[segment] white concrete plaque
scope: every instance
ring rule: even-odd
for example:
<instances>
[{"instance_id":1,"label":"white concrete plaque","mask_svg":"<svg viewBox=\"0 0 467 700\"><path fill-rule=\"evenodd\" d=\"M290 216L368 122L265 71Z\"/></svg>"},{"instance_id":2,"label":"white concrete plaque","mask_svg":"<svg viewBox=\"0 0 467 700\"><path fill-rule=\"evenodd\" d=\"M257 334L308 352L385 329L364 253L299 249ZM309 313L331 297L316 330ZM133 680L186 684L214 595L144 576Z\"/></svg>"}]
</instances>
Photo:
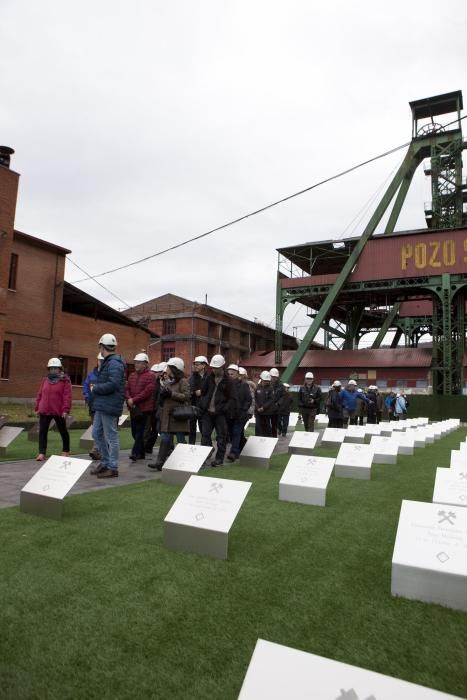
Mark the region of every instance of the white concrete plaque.
<instances>
[{"instance_id":1,"label":"white concrete plaque","mask_svg":"<svg viewBox=\"0 0 467 700\"><path fill-rule=\"evenodd\" d=\"M392 562L392 574L391 591L393 595L442 605L467 612L467 508L440 504L409 501L402 502Z\"/></svg>"},{"instance_id":2,"label":"white concrete plaque","mask_svg":"<svg viewBox=\"0 0 467 700\"><path fill-rule=\"evenodd\" d=\"M357 444L343 443L340 449L336 459L334 472L336 477L352 478L359 479L371 479L371 468L374 455L374 451L372 445L362 444Z\"/></svg>"},{"instance_id":3,"label":"white concrete plaque","mask_svg":"<svg viewBox=\"0 0 467 700\"><path fill-rule=\"evenodd\" d=\"M251 486L251 482L196 476L191 476L164 520L164 543L168 548L180 551L191 552L223 559L228 559L228 534Z\"/></svg>"},{"instance_id":4,"label":"white concrete plaque","mask_svg":"<svg viewBox=\"0 0 467 700\"><path fill-rule=\"evenodd\" d=\"M6 451L9 446L17 437L23 430L23 427L3 426L0 430L0 455L6 454Z\"/></svg>"},{"instance_id":5,"label":"white concrete plaque","mask_svg":"<svg viewBox=\"0 0 467 700\"><path fill-rule=\"evenodd\" d=\"M128 414L122 414L118 419L118 427L120 427L125 423L128 418Z\"/></svg>"},{"instance_id":6,"label":"white concrete plaque","mask_svg":"<svg viewBox=\"0 0 467 700\"><path fill-rule=\"evenodd\" d=\"M325 414L317 414L315 417L315 423L314 421L315 428L325 428L328 426L329 420L327 415Z\"/></svg>"},{"instance_id":7,"label":"white concrete plaque","mask_svg":"<svg viewBox=\"0 0 467 700\"><path fill-rule=\"evenodd\" d=\"M239 457L239 464L243 466L254 466L266 469L269 469L270 463L270 459L277 444L278 438L254 436L248 437L248 439Z\"/></svg>"},{"instance_id":8,"label":"white concrete plaque","mask_svg":"<svg viewBox=\"0 0 467 700\"><path fill-rule=\"evenodd\" d=\"M296 502L309 505L326 506L326 491L334 466L335 459L330 458L301 455L292 455L289 460L279 483L279 500Z\"/></svg>"},{"instance_id":9,"label":"white concrete plaque","mask_svg":"<svg viewBox=\"0 0 467 700\"><path fill-rule=\"evenodd\" d=\"M398 445L398 454L405 455L413 455L415 450L415 438L406 432L394 432L390 439L394 440Z\"/></svg>"},{"instance_id":10,"label":"white concrete plaque","mask_svg":"<svg viewBox=\"0 0 467 700\"><path fill-rule=\"evenodd\" d=\"M91 465L92 461L77 458L56 456L50 457L21 490L20 497L20 511L59 519L62 515L63 499L86 470Z\"/></svg>"},{"instance_id":11,"label":"white concrete plaque","mask_svg":"<svg viewBox=\"0 0 467 700\"><path fill-rule=\"evenodd\" d=\"M449 468L437 468L435 482L433 497L433 503L441 503L467 507L467 465L463 470L459 469L454 470Z\"/></svg>"},{"instance_id":12,"label":"white concrete plaque","mask_svg":"<svg viewBox=\"0 0 467 700\"><path fill-rule=\"evenodd\" d=\"M424 448L426 445L426 437L420 432L418 428L412 428L407 430L405 434L408 435L414 439L414 448Z\"/></svg>"},{"instance_id":13,"label":"white concrete plaque","mask_svg":"<svg viewBox=\"0 0 467 700\"><path fill-rule=\"evenodd\" d=\"M164 464L162 470L161 480L165 483L184 485L193 474L197 474L205 462L213 451L213 447L197 445L181 444L179 443Z\"/></svg>"},{"instance_id":14,"label":"white concrete plaque","mask_svg":"<svg viewBox=\"0 0 467 700\"><path fill-rule=\"evenodd\" d=\"M390 437L374 436L371 438L370 445L374 451L373 464L396 464L399 451L399 446L397 442Z\"/></svg>"},{"instance_id":15,"label":"white concrete plaque","mask_svg":"<svg viewBox=\"0 0 467 700\"><path fill-rule=\"evenodd\" d=\"M451 450L450 466L455 469L462 468L467 468L467 454L462 450Z\"/></svg>"},{"instance_id":16,"label":"white concrete plaque","mask_svg":"<svg viewBox=\"0 0 467 700\"><path fill-rule=\"evenodd\" d=\"M344 441L347 443L365 443L365 426L355 425L349 425L346 430Z\"/></svg>"},{"instance_id":17,"label":"white concrete plaque","mask_svg":"<svg viewBox=\"0 0 467 700\"><path fill-rule=\"evenodd\" d=\"M403 700L462 700L451 695L361 668L263 640L258 638L238 699L239 700Z\"/></svg>"},{"instance_id":18,"label":"white concrete plaque","mask_svg":"<svg viewBox=\"0 0 467 700\"><path fill-rule=\"evenodd\" d=\"M291 428L295 429L298 421L299 414L296 412L291 412L289 416L289 423L288 425L289 429Z\"/></svg>"},{"instance_id":19,"label":"white concrete plaque","mask_svg":"<svg viewBox=\"0 0 467 700\"><path fill-rule=\"evenodd\" d=\"M289 443L288 450L289 454L295 454L308 455L320 444L320 433L318 432L295 431Z\"/></svg>"},{"instance_id":20,"label":"white concrete plaque","mask_svg":"<svg viewBox=\"0 0 467 700\"><path fill-rule=\"evenodd\" d=\"M93 449L94 445L92 434L93 427L91 424L87 429L80 437L80 448L85 450L89 450Z\"/></svg>"},{"instance_id":21,"label":"white concrete plaque","mask_svg":"<svg viewBox=\"0 0 467 700\"><path fill-rule=\"evenodd\" d=\"M366 443L370 443L373 436L378 436L382 433L381 432L380 424L367 424L363 427L365 427L365 441Z\"/></svg>"},{"instance_id":22,"label":"white concrete plaque","mask_svg":"<svg viewBox=\"0 0 467 700\"><path fill-rule=\"evenodd\" d=\"M322 437L321 444L322 447L339 447L343 442L345 438L346 432L346 428L329 428L329 427L324 430Z\"/></svg>"}]
</instances>

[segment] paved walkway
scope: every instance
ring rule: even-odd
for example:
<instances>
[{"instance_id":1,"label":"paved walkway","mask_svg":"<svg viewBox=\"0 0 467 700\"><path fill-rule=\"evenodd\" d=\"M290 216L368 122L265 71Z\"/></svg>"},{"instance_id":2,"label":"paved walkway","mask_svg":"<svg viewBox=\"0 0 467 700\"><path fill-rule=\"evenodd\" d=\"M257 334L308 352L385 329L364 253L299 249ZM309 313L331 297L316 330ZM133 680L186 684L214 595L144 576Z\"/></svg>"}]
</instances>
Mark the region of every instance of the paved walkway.
<instances>
[{"instance_id":1,"label":"paved walkway","mask_svg":"<svg viewBox=\"0 0 467 700\"><path fill-rule=\"evenodd\" d=\"M161 476L160 472L148 469L147 464L157 458L157 448L154 455L148 456L145 461L141 460L134 463L129 460L130 450L120 450L119 477L112 479L100 479L90 474L90 467L73 487L69 493L73 495L80 493L115 487L137 482L151 480L158 480ZM0 508L19 506L20 492L23 487L42 465L34 459L9 462L0 462ZM288 437L279 439L274 453L286 453L289 440L293 433L289 433ZM83 453L72 456L85 459L89 459L88 455Z\"/></svg>"}]
</instances>

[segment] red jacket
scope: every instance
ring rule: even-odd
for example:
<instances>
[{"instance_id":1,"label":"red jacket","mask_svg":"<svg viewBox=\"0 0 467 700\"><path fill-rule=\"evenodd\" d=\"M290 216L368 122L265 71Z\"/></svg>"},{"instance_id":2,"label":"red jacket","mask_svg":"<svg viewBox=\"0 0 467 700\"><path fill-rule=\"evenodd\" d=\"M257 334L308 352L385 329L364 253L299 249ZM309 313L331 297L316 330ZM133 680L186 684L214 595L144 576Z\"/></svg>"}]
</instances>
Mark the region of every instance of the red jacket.
<instances>
[{"instance_id":1,"label":"red jacket","mask_svg":"<svg viewBox=\"0 0 467 700\"><path fill-rule=\"evenodd\" d=\"M148 367L144 371L140 372L133 371L129 376L125 392L125 399L131 398L136 406L143 412L149 412L154 410L154 394L156 379L155 375Z\"/></svg>"},{"instance_id":2,"label":"red jacket","mask_svg":"<svg viewBox=\"0 0 467 700\"><path fill-rule=\"evenodd\" d=\"M65 413L69 413L71 408L72 400L72 388L70 379L67 375L63 375L56 383L51 383L46 376L42 381L36 398L35 411L40 414L56 416L60 416Z\"/></svg>"}]
</instances>

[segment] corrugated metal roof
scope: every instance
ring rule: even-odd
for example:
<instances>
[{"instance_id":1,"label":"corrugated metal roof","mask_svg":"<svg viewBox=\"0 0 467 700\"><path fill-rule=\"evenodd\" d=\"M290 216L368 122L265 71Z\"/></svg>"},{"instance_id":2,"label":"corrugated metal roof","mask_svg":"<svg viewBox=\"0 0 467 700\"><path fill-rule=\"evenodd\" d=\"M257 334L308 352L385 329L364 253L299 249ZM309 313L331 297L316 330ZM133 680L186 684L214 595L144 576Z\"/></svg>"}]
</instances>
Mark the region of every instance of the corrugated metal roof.
<instances>
[{"instance_id":1,"label":"corrugated metal roof","mask_svg":"<svg viewBox=\"0 0 467 700\"><path fill-rule=\"evenodd\" d=\"M432 360L432 353L431 348L423 348L369 349L355 351L351 350L310 350L306 352L300 364L301 368L311 369L316 368L350 368L354 369L361 368L406 367L430 368ZM264 353L255 353L247 360L242 363L245 367L269 368L271 367L286 368L294 355L293 351L282 351L282 363L278 365L274 363L275 357L274 352ZM467 365L467 355L464 360L464 365Z\"/></svg>"}]
</instances>

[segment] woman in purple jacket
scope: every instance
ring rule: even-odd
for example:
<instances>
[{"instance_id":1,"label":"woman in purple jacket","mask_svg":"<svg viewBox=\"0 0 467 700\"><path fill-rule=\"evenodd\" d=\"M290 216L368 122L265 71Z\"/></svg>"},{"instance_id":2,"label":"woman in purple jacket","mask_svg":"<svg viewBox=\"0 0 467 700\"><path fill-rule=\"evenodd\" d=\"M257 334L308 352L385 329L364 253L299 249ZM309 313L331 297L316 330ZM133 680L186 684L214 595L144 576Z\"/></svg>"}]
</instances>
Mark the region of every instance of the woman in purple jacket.
<instances>
[{"instance_id":1,"label":"woman in purple jacket","mask_svg":"<svg viewBox=\"0 0 467 700\"><path fill-rule=\"evenodd\" d=\"M36 398L35 411L39 418L39 453L35 460L43 462L46 458L48 429L53 418L62 439L62 456L70 456L70 439L66 424L66 418L70 412L72 400L72 390L70 378L64 373L60 358L52 357L48 363L48 374L42 381Z\"/></svg>"}]
</instances>

